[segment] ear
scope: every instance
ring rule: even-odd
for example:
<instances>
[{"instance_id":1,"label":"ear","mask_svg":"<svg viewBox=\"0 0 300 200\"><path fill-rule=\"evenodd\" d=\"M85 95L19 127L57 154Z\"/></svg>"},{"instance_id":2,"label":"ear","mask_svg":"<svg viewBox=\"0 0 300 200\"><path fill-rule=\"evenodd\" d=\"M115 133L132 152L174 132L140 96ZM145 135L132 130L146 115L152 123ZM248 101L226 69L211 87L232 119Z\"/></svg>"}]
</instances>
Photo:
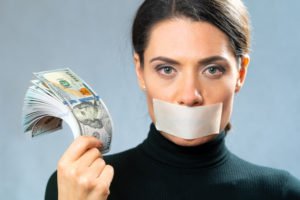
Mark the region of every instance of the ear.
<instances>
[{"instance_id":1,"label":"ear","mask_svg":"<svg viewBox=\"0 0 300 200\"><path fill-rule=\"evenodd\" d=\"M145 86L144 76L143 71L143 67L142 67L139 55L135 52L134 53L134 59L135 69L138 81L138 83L141 89L144 90L145 90L146 87Z\"/></svg>"},{"instance_id":2,"label":"ear","mask_svg":"<svg viewBox=\"0 0 300 200\"><path fill-rule=\"evenodd\" d=\"M250 62L250 58L248 54L243 55L240 59L240 60L238 64L240 65L239 67L239 71L238 78L236 84L235 93L238 93L242 87L245 81L247 73L247 70Z\"/></svg>"}]
</instances>

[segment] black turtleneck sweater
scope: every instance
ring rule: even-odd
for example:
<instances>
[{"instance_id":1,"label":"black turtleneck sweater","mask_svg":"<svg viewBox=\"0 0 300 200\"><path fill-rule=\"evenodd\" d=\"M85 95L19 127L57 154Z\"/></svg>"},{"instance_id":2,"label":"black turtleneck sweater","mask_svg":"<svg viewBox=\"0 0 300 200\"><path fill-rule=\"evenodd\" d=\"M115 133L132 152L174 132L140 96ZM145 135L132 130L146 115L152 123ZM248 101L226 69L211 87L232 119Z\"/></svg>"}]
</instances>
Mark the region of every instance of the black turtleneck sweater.
<instances>
[{"instance_id":1,"label":"black turtleneck sweater","mask_svg":"<svg viewBox=\"0 0 300 200\"><path fill-rule=\"evenodd\" d=\"M162 136L152 123L147 139L143 143L132 149L116 154L104 157L107 163L114 167L115 173L110 189L110 193L109 200L209 200L216 200L224 199L237 200L300 200L300 181L292 176L287 172L270 168L254 165L241 159L229 152L225 145L225 132L221 133L213 140L207 143L193 147L184 147L176 145ZM56 173L54 173L48 183L45 197L50 200L57 199L57 186Z\"/></svg>"}]
</instances>

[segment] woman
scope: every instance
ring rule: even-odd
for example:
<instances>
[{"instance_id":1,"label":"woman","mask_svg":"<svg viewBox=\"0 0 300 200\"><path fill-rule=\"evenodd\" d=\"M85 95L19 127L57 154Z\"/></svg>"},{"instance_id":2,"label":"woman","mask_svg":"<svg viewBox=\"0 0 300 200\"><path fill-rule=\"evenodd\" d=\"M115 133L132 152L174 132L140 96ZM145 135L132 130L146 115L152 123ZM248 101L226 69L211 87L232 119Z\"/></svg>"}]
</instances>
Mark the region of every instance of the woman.
<instances>
[{"instance_id":1,"label":"woman","mask_svg":"<svg viewBox=\"0 0 300 200\"><path fill-rule=\"evenodd\" d=\"M249 61L250 31L247 11L243 4L240 0L146 0L140 7L135 18L132 31L132 38L134 50L134 63L140 87L144 91L147 98L148 108L152 122L148 136L144 142L137 147L118 154L108 156L103 159L98 150L101 145L99 141L92 137L79 137L71 145L59 161L57 172L50 178L46 192L46 199L111 199L221 199L300 199L300 182L285 171L257 166L242 160L227 150L224 141L226 135L230 128L230 118L235 94L240 90L245 81ZM192 120L203 112L210 113L217 113L209 108L213 105L218 105L221 110L219 121L212 117L210 123L219 127L219 133L204 131L204 127L211 127L207 122L200 126L199 123L186 125L190 120L175 121L180 125L174 124L171 131L163 126L168 123L164 118L173 119L174 115L164 112L165 117L158 119L158 112L162 110L161 105L169 105L170 110L174 111L181 110ZM191 137L189 126L194 126L199 130L196 137ZM204 110L198 112L199 107Z\"/></svg>"}]
</instances>

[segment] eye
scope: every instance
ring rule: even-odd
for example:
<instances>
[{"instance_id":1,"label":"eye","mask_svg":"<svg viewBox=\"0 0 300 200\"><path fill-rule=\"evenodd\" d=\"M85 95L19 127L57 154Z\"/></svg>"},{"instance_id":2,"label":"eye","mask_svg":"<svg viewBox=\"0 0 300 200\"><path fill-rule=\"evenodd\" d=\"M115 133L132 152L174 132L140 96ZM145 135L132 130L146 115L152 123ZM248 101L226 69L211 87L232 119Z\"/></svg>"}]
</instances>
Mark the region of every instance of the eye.
<instances>
[{"instance_id":1,"label":"eye","mask_svg":"<svg viewBox=\"0 0 300 200\"><path fill-rule=\"evenodd\" d=\"M157 71L162 75L167 76L169 77L174 75L176 72L176 71L172 66L166 65L161 65L157 67Z\"/></svg>"},{"instance_id":2,"label":"eye","mask_svg":"<svg viewBox=\"0 0 300 200\"><path fill-rule=\"evenodd\" d=\"M205 69L203 73L208 77L211 78L218 78L222 76L225 72L225 68L221 67L223 66L212 65L210 66L209 66Z\"/></svg>"}]
</instances>

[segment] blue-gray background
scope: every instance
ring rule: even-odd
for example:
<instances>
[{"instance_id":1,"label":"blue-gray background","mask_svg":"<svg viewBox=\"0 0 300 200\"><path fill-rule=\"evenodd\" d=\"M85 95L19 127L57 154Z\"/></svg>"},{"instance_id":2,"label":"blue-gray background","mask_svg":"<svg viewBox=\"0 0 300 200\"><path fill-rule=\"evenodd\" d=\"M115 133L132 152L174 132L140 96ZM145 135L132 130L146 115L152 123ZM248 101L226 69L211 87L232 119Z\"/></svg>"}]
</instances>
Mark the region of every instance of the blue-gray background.
<instances>
[{"instance_id":1,"label":"blue-gray background","mask_svg":"<svg viewBox=\"0 0 300 200\"><path fill-rule=\"evenodd\" d=\"M55 169L57 161L74 138L68 126L61 131L31 140L23 134L21 124L21 113L24 94L32 77L32 72L63 67L69 67L87 81L98 92L109 108L114 121L114 134L111 153L121 151L135 146L145 138L150 122L143 93L138 88L131 56L130 35L130 28L134 13L141 0L26 0L0 0L0 100L1 106L0 125L0 199L43 199L47 179ZM295 0L284 1L280 0L263 0L259 1L247 0L245 2L251 12L253 31L252 59L246 83L242 91L237 96L232 120L234 128L227 140L228 147L238 155L245 159L258 164L285 169L300 179L300 122L300 89L300 60L299 56L300 48L299 8L300 2Z\"/></svg>"}]
</instances>

